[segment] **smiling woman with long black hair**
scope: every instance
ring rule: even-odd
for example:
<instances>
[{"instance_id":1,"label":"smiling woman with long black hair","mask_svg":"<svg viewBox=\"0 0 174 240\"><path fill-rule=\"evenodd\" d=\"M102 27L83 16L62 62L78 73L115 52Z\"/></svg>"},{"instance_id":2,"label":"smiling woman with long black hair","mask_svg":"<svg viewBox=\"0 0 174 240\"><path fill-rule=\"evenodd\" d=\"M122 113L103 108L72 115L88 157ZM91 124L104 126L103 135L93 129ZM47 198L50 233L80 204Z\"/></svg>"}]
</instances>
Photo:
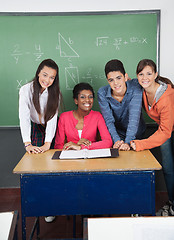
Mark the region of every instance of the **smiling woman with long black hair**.
<instances>
[{"instance_id":1,"label":"smiling woman with long black hair","mask_svg":"<svg viewBox=\"0 0 174 240\"><path fill-rule=\"evenodd\" d=\"M19 94L19 113L20 125L21 133L25 148L28 153L42 153L50 149L50 147L56 131L58 112L59 105L61 96L59 86L59 72L58 65L51 59L44 59L39 65L36 71L34 79L30 82L21 87Z\"/></svg>"}]
</instances>

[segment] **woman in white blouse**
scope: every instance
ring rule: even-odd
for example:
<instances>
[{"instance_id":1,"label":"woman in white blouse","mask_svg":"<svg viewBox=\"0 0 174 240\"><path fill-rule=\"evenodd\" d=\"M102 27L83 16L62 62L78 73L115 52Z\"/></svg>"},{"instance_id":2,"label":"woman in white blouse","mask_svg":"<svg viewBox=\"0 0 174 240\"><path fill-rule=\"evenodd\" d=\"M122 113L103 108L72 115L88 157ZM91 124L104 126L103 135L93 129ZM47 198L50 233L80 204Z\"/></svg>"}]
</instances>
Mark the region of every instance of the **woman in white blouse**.
<instances>
[{"instance_id":1,"label":"woman in white blouse","mask_svg":"<svg viewBox=\"0 0 174 240\"><path fill-rule=\"evenodd\" d=\"M27 152L30 153L42 153L50 149L51 144L55 134L57 122L58 111L60 99L59 78L59 70L57 65L54 61L50 59L46 59L41 62L32 81L21 87L19 94L19 112L20 126L22 138Z\"/></svg>"}]
</instances>

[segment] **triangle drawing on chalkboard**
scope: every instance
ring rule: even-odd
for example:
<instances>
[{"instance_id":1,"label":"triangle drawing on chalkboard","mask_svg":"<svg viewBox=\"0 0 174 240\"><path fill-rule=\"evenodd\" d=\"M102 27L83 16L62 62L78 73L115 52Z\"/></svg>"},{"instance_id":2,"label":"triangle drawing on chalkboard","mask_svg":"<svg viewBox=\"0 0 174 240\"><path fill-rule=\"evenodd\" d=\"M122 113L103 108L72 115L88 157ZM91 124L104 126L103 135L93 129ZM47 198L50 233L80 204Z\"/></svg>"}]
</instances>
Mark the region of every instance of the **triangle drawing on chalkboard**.
<instances>
[{"instance_id":1,"label":"triangle drawing on chalkboard","mask_svg":"<svg viewBox=\"0 0 174 240\"><path fill-rule=\"evenodd\" d=\"M79 77L78 68L76 67L66 67L65 70L66 86L67 91L68 90L72 90L77 83L79 83Z\"/></svg>"},{"instance_id":2,"label":"triangle drawing on chalkboard","mask_svg":"<svg viewBox=\"0 0 174 240\"><path fill-rule=\"evenodd\" d=\"M59 32L59 42L60 56L63 57L79 57L79 56L76 52L65 39Z\"/></svg>"}]
</instances>

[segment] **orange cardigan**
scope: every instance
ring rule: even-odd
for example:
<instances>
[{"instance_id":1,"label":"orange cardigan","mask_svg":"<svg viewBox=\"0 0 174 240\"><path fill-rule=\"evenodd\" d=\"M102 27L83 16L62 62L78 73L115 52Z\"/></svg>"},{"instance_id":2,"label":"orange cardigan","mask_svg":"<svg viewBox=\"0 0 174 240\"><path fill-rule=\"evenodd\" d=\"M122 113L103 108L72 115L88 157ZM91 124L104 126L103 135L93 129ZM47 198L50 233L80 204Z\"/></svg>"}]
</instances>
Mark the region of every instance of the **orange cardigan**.
<instances>
[{"instance_id":1,"label":"orange cardigan","mask_svg":"<svg viewBox=\"0 0 174 240\"><path fill-rule=\"evenodd\" d=\"M150 110L149 111L147 99L146 95L144 90L143 95L144 106L145 110L149 116L151 118L159 125L158 130L152 135L149 138L141 140L134 140L134 141L136 145L136 151L140 151L142 150L149 149L162 145L165 141L171 137L172 131L174 131L174 89L172 89L171 85L168 85L167 89L159 99L158 101L154 100Z\"/></svg>"}]
</instances>

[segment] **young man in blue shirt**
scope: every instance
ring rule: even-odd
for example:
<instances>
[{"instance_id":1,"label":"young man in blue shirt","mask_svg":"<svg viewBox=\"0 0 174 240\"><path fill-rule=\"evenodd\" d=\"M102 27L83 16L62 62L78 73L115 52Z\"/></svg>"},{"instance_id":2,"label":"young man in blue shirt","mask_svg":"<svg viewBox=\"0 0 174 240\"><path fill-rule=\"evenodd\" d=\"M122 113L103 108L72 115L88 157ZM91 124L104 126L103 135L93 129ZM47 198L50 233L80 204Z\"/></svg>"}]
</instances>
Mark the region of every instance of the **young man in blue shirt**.
<instances>
[{"instance_id":1,"label":"young man in blue shirt","mask_svg":"<svg viewBox=\"0 0 174 240\"><path fill-rule=\"evenodd\" d=\"M142 116L142 89L139 84L137 79L128 80L128 76L121 61L115 59L109 61L105 66L105 74L109 85L101 87L98 91L98 100L101 111L113 141L113 148L117 148L120 150L130 150L130 141L136 139L141 139L143 134L145 131L145 123Z\"/></svg>"}]
</instances>

